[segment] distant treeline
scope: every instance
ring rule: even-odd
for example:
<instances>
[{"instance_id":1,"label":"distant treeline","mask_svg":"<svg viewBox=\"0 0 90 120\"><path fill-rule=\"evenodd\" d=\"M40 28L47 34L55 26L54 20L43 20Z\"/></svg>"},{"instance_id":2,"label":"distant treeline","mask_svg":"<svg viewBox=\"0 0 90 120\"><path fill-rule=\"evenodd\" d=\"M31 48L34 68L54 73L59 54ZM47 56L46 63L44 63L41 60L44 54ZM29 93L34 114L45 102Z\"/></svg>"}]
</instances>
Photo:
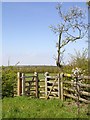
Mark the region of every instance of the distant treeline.
<instances>
[{"instance_id":1,"label":"distant treeline","mask_svg":"<svg viewBox=\"0 0 90 120\"><path fill-rule=\"evenodd\" d=\"M41 66L2 66L3 69L1 70L5 70L5 71L9 69L11 69L15 71L15 72L19 72L30 73L38 72L39 73L43 73L47 72L52 73L59 73L64 72L71 73L71 72L73 68L72 67L67 65L65 66L63 66L60 68L56 66L47 66L43 65Z\"/></svg>"}]
</instances>

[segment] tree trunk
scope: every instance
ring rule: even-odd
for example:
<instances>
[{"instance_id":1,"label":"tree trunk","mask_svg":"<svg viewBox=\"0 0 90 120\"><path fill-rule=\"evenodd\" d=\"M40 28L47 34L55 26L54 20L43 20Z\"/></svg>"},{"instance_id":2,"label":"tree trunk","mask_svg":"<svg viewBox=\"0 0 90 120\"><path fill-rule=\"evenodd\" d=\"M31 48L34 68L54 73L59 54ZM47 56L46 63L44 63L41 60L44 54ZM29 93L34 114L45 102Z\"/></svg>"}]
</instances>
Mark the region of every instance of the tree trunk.
<instances>
[{"instance_id":1,"label":"tree trunk","mask_svg":"<svg viewBox=\"0 0 90 120\"><path fill-rule=\"evenodd\" d=\"M60 56L60 51L61 39L61 35L62 33L60 31L59 38L58 44L58 48L57 53L58 51L57 63L56 63L58 67L62 67L61 66L60 62L61 64Z\"/></svg>"}]
</instances>

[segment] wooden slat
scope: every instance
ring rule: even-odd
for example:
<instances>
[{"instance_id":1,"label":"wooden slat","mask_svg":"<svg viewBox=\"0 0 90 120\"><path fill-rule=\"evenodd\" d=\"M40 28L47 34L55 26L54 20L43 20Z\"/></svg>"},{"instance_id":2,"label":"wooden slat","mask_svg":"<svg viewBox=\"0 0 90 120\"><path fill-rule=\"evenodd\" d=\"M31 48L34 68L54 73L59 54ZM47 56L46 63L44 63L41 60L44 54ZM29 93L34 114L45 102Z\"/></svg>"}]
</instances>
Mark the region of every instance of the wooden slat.
<instances>
[{"instance_id":1,"label":"wooden slat","mask_svg":"<svg viewBox=\"0 0 90 120\"><path fill-rule=\"evenodd\" d=\"M68 74L66 73L65 72L64 77L72 77L72 74Z\"/></svg>"},{"instance_id":2,"label":"wooden slat","mask_svg":"<svg viewBox=\"0 0 90 120\"><path fill-rule=\"evenodd\" d=\"M68 81L63 81L63 83L72 84L74 84L72 82Z\"/></svg>"},{"instance_id":3,"label":"wooden slat","mask_svg":"<svg viewBox=\"0 0 90 120\"><path fill-rule=\"evenodd\" d=\"M81 95L89 96L90 98L90 93L89 92L81 91L80 92Z\"/></svg>"},{"instance_id":4,"label":"wooden slat","mask_svg":"<svg viewBox=\"0 0 90 120\"><path fill-rule=\"evenodd\" d=\"M35 90L31 90L30 88L30 92L32 91L36 91Z\"/></svg>"},{"instance_id":5,"label":"wooden slat","mask_svg":"<svg viewBox=\"0 0 90 120\"><path fill-rule=\"evenodd\" d=\"M85 79L90 80L90 76L82 76L81 74L80 78L83 79ZM64 73L64 77L73 77L73 74L70 74Z\"/></svg>"},{"instance_id":6,"label":"wooden slat","mask_svg":"<svg viewBox=\"0 0 90 120\"><path fill-rule=\"evenodd\" d=\"M46 82L45 81L44 77L43 79L39 79L39 82L42 81Z\"/></svg>"},{"instance_id":7,"label":"wooden slat","mask_svg":"<svg viewBox=\"0 0 90 120\"><path fill-rule=\"evenodd\" d=\"M54 89L57 89L58 91L58 86L54 86ZM49 90L50 88L51 90L52 86L48 86Z\"/></svg>"},{"instance_id":8,"label":"wooden slat","mask_svg":"<svg viewBox=\"0 0 90 120\"><path fill-rule=\"evenodd\" d=\"M90 76L81 76L82 79L85 79L90 80Z\"/></svg>"},{"instance_id":9,"label":"wooden slat","mask_svg":"<svg viewBox=\"0 0 90 120\"><path fill-rule=\"evenodd\" d=\"M56 91L52 91L50 95L53 94L51 95L56 94L58 95L58 92ZM49 92L48 91L48 93L49 93Z\"/></svg>"},{"instance_id":10,"label":"wooden slat","mask_svg":"<svg viewBox=\"0 0 90 120\"><path fill-rule=\"evenodd\" d=\"M52 81L47 81L47 83L51 83L54 84L54 81L52 82ZM58 81L57 82L55 82L56 83L58 84ZM54 79L55 80L55 79Z\"/></svg>"},{"instance_id":11,"label":"wooden slat","mask_svg":"<svg viewBox=\"0 0 90 120\"><path fill-rule=\"evenodd\" d=\"M40 94L45 94L45 91L40 91Z\"/></svg>"},{"instance_id":12,"label":"wooden slat","mask_svg":"<svg viewBox=\"0 0 90 120\"><path fill-rule=\"evenodd\" d=\"M77 97L73 96L69 94L65 94L64 92L64 96L66 96L74 99L77 100ZM87 100L82 98L78 98L80 99L78 100L86 103L90 103L90 101Z\"/></svg>"},{"instance_id":13,"label":"wooden slat","mask_svg":"<svg viewBox=\"0 0 90 120\"><path fill-rule=\"evenodd\" d=\"M87 87L85 88L90 87L90 84L78 84L82 87Z\"/></svg>"},{"instance_id":14,"label":"wooden slat","mask_svg":"<svg viewBox=\"0 0 90 120\"><path fill-rule=\"evenodd\" d=\"M57 77L55 76L45 76L49 79L55 79Z\"/></svg>"},{"instance_id":15,"label":"wooden slat","mask_svg":"<svg viewBox=\"0 0 90 120\"><path fill-rule=\"evenodd\" d=\"M69 91L74 92L74 90L70 88L64 87L63 88L63 89Z\"/></svg>"},{"instance_id":16,"label":"wooden slat","mask_svg":"<svg viewBox=\"0 0 90 120\"><path fill-rule=\"evenodd\" d=\"M42 81L38 81L41 82L46 82L44 80Z\"/></svg>"},{"instance_id":17,"label":"wooden slat","mask_svg":"<svg viewBox=\"0 0 90 120\"><path fill-rule=\"evenodd\" d=\"M50 99L55 99L53 98L58 99L60 98L56 96L49 96Z\"/></svg>"},{"instance_id":18,"label":"wooden slat","mask_svg":"<svg viewBox=\"0 0 90 120\"><path fill-rule=\"evenodd\" d=\"M39 98L41 99L45 99L45 96L40 96Z\"/></svg>"},{"instance_id":19,"label":"wooden slat","mask_svg":"<svg viewBox=\"0 0 90 120\"><path fill-rule=\"evenodd\" d=\"M45 86L39 86L39 88L45 88Z\"/></svg>"},{"instance_id":20,"label":"wooden slat","mask_svg":"<svg viewBox=\"0 0 90 120\"><path fill-rule=\"evenodd\" d=\"M80 94L83 95L90 96L90 93L89 92L81 91L80 90ZM74 92L74 90L70 88L64 87L63 88L63 89L69 91Z\"/></svg>"},{"instance_id":21,"label":"wooden slat","mask_svg":"<svg viewBox=\"0 0 90 120\"><path fill-rule=\"evenodd\" d=\"M90 87L90 84L84 84L80 83L78 84L82 87ZM63 81L63 83L71 84L75 84L73 82L67 81Z\"/></svg>"},{"instance_id":22,"label":"wooden slat","mask_svg":"<svg viewBox=\"0 0 90 120\"><path fill-rule=\"evenodd\" d=\"M26 81L25 79L25 83L29 83L32 82L30 83L37 82L35 80L31 81Z\"/></svg>"},{"instance_id":23,"label":"wooden slat","mask_svg":"<svg viewBox=\"0 0 90 120\"><path fill-rule=\"evenodd\" d=\"M55 80L53 84L51 89L50 90L48 96L47 94L47 99L51 93L52 89L53 90L55 82L56 84L57 79L56 77Z\"/></svg>"},{"instance_id":24,"label":"wooden slat","mask_svg":"<svg viewBox=\"0 0 90 120\"><path fill-rule=\"evenodd\" d=\"M24 77L19 77L22 78L32 78L36 76L22 76Z\"/></svg>"}]
</instances>

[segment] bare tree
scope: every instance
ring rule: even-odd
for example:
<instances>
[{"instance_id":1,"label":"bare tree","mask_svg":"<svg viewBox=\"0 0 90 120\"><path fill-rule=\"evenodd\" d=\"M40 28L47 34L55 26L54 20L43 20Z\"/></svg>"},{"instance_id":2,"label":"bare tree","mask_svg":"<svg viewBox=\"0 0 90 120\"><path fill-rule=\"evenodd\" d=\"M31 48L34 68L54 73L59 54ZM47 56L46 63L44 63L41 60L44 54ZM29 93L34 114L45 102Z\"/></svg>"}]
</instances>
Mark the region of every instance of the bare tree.
<instances>
[{"instance_id":1,"label":"bare tree","mask_svg":"<svg viewBox=\"0 0 90 120\"><path fill-rule=\"evenodd\" d=\"M78 40L83 39L88 31L88 25L85 20L86 16L86 12L82 9L81 8L76 6L74 7L72 7L67 10L63 12L62 7L61 3L60 5L59 3L56 8L60 17L60 23L55 26L51 25L50 27L51 29L54 33L59 35L59 38L57 44L56 42L57 50L57 58L56 63L59 68L61 65L61 53L63 52L61 48L62 48L68 44L68 43L73 42Z\"/></svg>"}]
</instances>

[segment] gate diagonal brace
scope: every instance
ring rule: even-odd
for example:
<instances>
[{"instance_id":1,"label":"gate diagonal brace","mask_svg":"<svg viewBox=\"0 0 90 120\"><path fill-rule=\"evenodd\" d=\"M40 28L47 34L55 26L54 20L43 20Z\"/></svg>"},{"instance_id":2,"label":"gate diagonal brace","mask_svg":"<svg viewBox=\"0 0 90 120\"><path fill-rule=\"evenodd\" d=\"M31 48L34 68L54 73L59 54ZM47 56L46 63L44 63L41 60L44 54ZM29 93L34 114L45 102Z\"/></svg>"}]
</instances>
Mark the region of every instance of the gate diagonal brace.
<instances>
[{"instance_id":1,"label":"gate diagonal brace","mask_svg":"<svg viewBox=\"0 0 90 120\"><path fill-rule=\"evenodd\" d=\"M28 88L27 93L30 94L30 91L31 85L34 79L34 76L30 82L29 80L29 84Z\"/></svg>"},{"instance_id":2,"label":"gate diagonal brace","mask_svg":"<svg viewBox=\"0 0 90 120\"><path fill-rule=\"evenodd\" d=\"M58 79L57 76L53 84L51 89L50 90L49 95L48 93L47 98L48 100L50 93L51 95L51 91L53 90L55 84Z\"/></svg>"}]
</instances>

